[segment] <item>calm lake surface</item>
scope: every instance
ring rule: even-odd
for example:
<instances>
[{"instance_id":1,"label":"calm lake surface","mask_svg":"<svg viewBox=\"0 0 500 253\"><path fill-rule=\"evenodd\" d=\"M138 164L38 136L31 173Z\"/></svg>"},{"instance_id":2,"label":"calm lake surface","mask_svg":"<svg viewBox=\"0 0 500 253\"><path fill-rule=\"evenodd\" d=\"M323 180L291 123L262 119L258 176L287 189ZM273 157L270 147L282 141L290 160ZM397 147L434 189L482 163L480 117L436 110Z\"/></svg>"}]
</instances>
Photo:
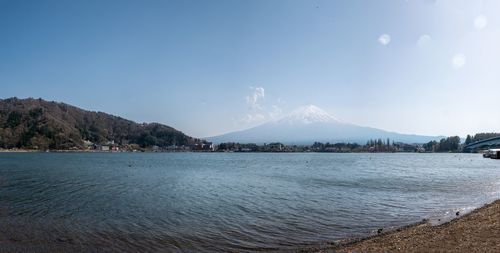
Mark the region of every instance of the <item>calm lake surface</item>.
<instances>
[{"instance_id":1,"label":"calm lake surface","mask_svg":"<svg viewBox=\"0 0 500 253\"><path fill-rule=\"evenodd\" d=\"M433 219L454 217L456 211L465 212L500 197L500 161L481 158L480 154L402 154L232 153L0 153L0 251L140 251L144 252L289 250L352 236L368 235L380 227L401 226L428 218Z\"/></svg>"}]
</instances>

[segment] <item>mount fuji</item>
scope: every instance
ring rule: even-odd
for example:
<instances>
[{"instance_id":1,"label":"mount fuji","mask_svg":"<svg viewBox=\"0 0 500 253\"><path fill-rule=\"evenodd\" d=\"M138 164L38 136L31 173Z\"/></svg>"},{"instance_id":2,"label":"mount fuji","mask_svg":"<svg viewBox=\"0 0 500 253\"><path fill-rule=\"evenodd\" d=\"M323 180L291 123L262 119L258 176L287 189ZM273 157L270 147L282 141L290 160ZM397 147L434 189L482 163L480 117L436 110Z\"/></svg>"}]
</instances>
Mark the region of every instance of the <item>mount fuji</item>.
<instances>
[{"instance_id":1,"label":"mount fuji","mask_svg":"<svg viewBox=\"0 0 500 253\"><path fill-rule=\"evenodd\" d=\"M229 142L250 143L255 143L260 144L264 143L279 142L287 144L311 144L314 142L328 142L332 143L343 142L348 142L362 144L366 143L370 139L385 139L389 138L391 141L409 143L425 143L434 140L438 140L443 137L437 136L429 136L402 134L369 127L360 126L340 121L317 106L309 105L300 108L280 119L268 122L258 126L249 129L206 138L206 139L215 143Z\"/></svg>"}]
</instances>

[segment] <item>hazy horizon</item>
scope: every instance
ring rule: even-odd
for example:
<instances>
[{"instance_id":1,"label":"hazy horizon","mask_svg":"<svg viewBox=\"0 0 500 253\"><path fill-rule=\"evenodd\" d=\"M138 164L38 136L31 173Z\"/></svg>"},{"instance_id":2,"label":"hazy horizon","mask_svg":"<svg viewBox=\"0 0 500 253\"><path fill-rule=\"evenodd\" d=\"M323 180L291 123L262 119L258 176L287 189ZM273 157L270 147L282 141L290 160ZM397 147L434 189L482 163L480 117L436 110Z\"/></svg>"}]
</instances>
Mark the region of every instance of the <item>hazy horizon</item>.
<instances>
[{"instance_id":1,"label":"hazy horizon","mask_svg":"<svg viewBox=\"0 0 500 253\"><path fill-rule=\"evenodd\" d=\"M358 1L215 1L205 2L183 1L42 1L22 1L0 0L0 69L1 97L31 97L68 103L88 110L101 111L139 122L158 122L172 126L192 136L205 137L246 129L283 116L304 105L315 105L342 121L400 133L439 136L460 135L499 131L500 118L490 115L500 89L500 77L496 71L500 66L500 16L500 1L392 0L374 2Z\"/></svg>"}]
</instances>

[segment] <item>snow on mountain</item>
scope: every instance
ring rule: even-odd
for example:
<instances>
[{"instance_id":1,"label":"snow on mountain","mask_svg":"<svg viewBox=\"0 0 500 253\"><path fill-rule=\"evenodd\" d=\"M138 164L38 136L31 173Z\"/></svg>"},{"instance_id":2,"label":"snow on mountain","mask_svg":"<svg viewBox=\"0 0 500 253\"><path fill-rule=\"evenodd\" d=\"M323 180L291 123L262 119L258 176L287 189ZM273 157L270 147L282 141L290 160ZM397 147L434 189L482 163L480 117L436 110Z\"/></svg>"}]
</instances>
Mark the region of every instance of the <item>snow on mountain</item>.
<instances>
[{"instance_id":1,"label":"snow on mountain","mask_svg":"<svg viewBox=\"0 0 500 253\"><path fill-rule=\"evenodd\" d=\"M268 122L258 126L245 130L233 132L222 135L205 138L215 143L228 142L253 143L262 144L262 143L279 142L287 144L311 144L316 141L333 143L340 142L354 142L362 144L371 139L389 139L397 142L414 143L424 143L433 140L438 140L440 137L402 134L391 132L369 127L358 126L340 121L317 106L309 105L300 108L280 119Z\"/></svg>"},{"instance_id":2,"label":"snow on mountain","mask_svg":"<svg viewBox=\"0 0 500 253\"><path fill-rule=\"evenodd\" d=\"M309 106L304 106L297 109L288 115L282 118L277 121L283 123L285 122L290 124L297 123L309 124L321 122L340 122L336 118L332 116L325 111L318 107L313 105L307 105Z\"/></svg>"}]
</instances>

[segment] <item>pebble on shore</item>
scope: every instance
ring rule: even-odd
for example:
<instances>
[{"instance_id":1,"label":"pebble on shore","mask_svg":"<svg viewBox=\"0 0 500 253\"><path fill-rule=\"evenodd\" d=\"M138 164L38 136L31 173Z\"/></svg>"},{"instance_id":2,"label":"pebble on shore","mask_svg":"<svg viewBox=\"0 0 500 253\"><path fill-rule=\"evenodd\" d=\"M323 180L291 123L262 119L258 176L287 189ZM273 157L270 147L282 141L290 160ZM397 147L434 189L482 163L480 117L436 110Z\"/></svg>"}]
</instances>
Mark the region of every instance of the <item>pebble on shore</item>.
<instances>
[{"instance_id":1,"label":"pebble on shore","mask_svg":"<svg viewBox=\"0 0 500 253\"><path fill-rule=\"evenodd\" d=\"M467 214L460 216L460 212L456 212L456 216L460 217L449 222L433 226L430 222L420 223L409 227L383 233L377 236L351 242L347 240L329 249L334 250L334 252L429 252L429 250L436 252L500 252L500 199L473 211ZM324 249L320 250L319 249L314 252L329 252Z\"/></svg>"}]
</instances>

